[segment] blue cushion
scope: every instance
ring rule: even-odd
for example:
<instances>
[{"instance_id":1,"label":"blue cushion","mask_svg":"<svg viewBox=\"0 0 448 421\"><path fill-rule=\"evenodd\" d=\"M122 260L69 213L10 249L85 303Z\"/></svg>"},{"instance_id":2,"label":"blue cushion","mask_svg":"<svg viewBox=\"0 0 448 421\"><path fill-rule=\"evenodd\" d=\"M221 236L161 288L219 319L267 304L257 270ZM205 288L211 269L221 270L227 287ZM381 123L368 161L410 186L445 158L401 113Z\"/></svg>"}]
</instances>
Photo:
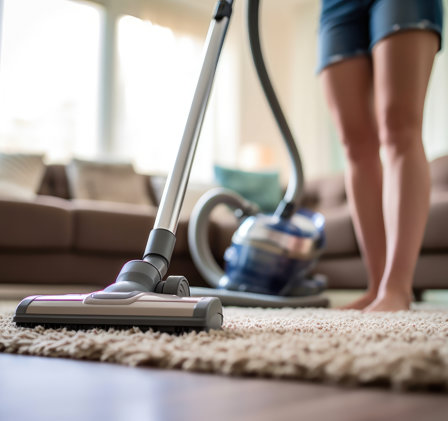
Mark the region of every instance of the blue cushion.
<instances>
[{"instance_id":1,"label":"blue cushion","mask_svg":"<svg viewBox=\"0 0 448 421\"><path fill-rule=\"evenodd\" d=\"M228 168L217 165L214 168L215 179L220 186L230 189L238 193L246 199L257 204L263 212L274 212L282 197L282 190L280 184L279 175L278 171L251 172Z\"/></svg>"}]
</instances>

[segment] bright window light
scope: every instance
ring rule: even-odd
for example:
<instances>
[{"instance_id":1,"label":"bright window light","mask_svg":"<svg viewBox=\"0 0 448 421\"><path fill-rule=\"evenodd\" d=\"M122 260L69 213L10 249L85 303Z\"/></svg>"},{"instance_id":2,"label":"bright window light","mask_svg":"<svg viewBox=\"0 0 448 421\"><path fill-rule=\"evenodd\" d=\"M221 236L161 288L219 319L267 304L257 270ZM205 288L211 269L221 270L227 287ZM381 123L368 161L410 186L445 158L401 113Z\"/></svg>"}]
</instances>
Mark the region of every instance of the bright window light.
<instances>
[{"instance_id":1,"label":"bright window light","mask_svg":"<svg viewBox=\"0 0 448 421\"><path fill-rule=\"evenodd\" d=\"M93 156L96 152L98 133L98 88L100 56L100 34L102 9L92 3L76 2L68 0L4 0L2 39L0 63L0 146L2 150L37 152L46 154L49 161L64 161L73 155Z\"/></svg>"},{"instance_id":2,"label":"bright window light","mask_svg":"<svg viewBox=\"0 0 448 421\"><path fill-rule=\"evenodd\" d=\"M171 30L131 16L124 16L119 20L118 31L118 46L120 90L121 94L119 103L116 153L122 157L126 156L132 159L140 171L166 174L170 170L176 156L193 96L194 91L202 63L202 53L206 34L203 39L178 34ZM213 133L215 126L216 101L211 99L206 115L192 171L191 178L204 181L212 179L213 143Z\"/></svg>"}]
</instances>

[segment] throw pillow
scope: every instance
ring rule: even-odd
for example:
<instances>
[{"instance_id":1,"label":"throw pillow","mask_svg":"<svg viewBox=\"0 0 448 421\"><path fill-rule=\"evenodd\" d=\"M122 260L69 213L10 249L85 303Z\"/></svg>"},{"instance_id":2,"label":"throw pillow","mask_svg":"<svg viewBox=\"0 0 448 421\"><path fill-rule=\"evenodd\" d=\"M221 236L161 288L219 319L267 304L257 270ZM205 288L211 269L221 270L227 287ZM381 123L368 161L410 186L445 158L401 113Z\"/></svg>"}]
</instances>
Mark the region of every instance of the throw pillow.
<instances>
[{"instance_id":1,"label":"throw pillow","mask_svg":"<svg viewBox=\"0 0 448 421\"><path fill-rule=\"evenodd\" d=\"M42 180L45 170L45 166L42 155L30 154L14 154L0 153L0 197L10 199L29 200L33 199L36 195Z\"/></svg>"},{"instance_id":2,"label":"throw pillow","mask_svg":"<svg viewBox=\"0 0 448 421\"><path fill-rule=\"evenodd\" d=\"M276 171L254 172L245 171L223 167L215 164L214 170L215 178L218 184L224 187L235 191L248 200L257 204L263 212L274 212L282 197L282 191L279 179L279 173Z\"/></svg>"},{"instance_id":3,"label":"throw pillow","mask_svg":"<svg viewBox=\"0 0 448 421\"><path fill-rule=\"evenodd\" d=\"M73 159L67 167L67 173L71 196L75 199L83 199L107 201L125 203L148 205L153 205L148 195L147 188L144 175L136 173L131 163L119 163L87 161L78 159Z\"/></svg>"}]
</instances>

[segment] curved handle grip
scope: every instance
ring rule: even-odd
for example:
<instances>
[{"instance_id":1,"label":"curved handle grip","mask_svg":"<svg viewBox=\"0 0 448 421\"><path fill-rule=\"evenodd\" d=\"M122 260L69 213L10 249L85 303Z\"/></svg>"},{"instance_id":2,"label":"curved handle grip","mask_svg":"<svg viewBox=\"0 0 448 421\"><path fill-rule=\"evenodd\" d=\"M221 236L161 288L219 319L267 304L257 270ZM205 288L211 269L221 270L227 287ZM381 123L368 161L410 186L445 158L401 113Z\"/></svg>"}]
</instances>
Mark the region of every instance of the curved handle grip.
<instances>
[{"instance_id":1,"label":"curved handle grip","mask_svg":"<svg viewBox=\"0 0 448 421\"><path fill-rule=\"evenodd\" d=\"M207 192L199 199L192 212L189 223L188 234L188 239L190 251L194 262L199 272L210 285L218 288L220 279L224 276L224 272L213 257L210 247L208 235L209 218L212 211L218 204L225 204L234 210L239 209L243 212L243 215L250 215L255 214L258 210L257 206L248 201L236 193L230 190L222 188L216 188Z\"/></svg>"}]
</instances>

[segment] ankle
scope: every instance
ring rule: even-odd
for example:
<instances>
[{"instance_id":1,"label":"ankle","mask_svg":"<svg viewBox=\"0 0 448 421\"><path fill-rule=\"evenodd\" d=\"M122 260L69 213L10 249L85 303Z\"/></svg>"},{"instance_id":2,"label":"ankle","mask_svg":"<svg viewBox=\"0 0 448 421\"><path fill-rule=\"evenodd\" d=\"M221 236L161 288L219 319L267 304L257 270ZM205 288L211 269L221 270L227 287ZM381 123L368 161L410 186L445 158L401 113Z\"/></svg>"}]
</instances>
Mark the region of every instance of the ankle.
<instances>
[{"instance_id":1,"label":"ankle","mask_svg":"<svg viewBox=\"0 0 448 421\"><path fill-rule=\"evenodd\" d=\"M379 291L378 287L369 287L366 291L364 295L367 297L371 298L373 301L378 295Z\"/></svg>"},{"instance_id":2,"label":"ankle","mask_svg":"<svg viewBox=\"0 0 448 421\"><path fill-rule=\"evenodd\" d=\"M387 285L387 286L378 288L377 298L381 299L387 297L392 298L398 301L403 301L409 305L412 301L413 296L412 289L406 287L398 286L394 285L394 286Z\"/></svg>"}]
</instances>

